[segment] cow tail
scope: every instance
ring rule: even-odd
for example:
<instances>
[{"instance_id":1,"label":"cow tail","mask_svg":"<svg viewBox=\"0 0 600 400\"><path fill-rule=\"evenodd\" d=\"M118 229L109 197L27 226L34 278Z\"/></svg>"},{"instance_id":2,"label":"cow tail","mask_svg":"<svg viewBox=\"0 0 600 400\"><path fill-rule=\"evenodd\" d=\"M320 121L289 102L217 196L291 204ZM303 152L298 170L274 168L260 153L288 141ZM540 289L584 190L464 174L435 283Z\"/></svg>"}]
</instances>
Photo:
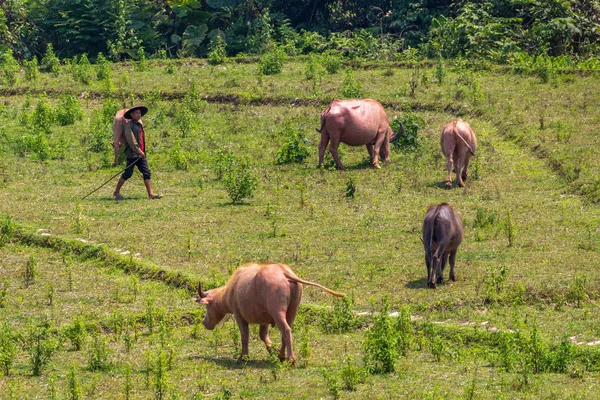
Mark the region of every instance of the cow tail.
<instances>
[{"instance_id":1,"label":"cow tail","mask_svg":"<svg viewBox=\"0 0 600 400\"><path fill-rule=\"evenodd\" d=\"M459 121L454 121L453 128L454 134L460 138L464 143L467 147L472 156L475 156L475 154L468 142L465 140L459 132L457 128L457 122Z\"/></svg>"},{"instance_id":2,"label":"cow tail","mask_svg":"<svg viewBox=\"0 0 600 400\"><path fill-rule=\"evenodd\" d=\"M335 296L340 297L345 297L347 296L343 293L336 292L323 286L319 284L304 280L286 271L284 271L284 275L288 280L320 288L325 291Z\"/></svg>"},{"instance_id":3,"label":"cow tail","mask_svg":"<svg viewBox=\"0 0 600 400\"><path fill-rule=\"evenodd\" d=\"M330 103L326 109L321 113L321 124L320 129L316 129L317 132L321 133L325 124L325 118L329 113L331 109L332 105L332 103Z\"/></svg>"}]
</instances>

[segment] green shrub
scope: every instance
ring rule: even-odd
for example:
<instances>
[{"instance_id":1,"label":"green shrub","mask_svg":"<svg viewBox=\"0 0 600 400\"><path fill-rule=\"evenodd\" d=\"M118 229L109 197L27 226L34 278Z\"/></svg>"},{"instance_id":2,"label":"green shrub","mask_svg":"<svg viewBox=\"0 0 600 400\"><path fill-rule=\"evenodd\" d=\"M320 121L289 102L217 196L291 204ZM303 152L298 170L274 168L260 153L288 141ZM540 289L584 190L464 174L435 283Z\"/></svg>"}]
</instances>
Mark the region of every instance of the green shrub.
<instances>
[{"instance_id":1,"label":"green shrub","mask_svg":"<svg viewBox=\"0 0 600 400\"><path fill-rule=\"evenodd\" d=\"M342 57L333 52L327 52L322 55L321 61L322 59L322 64L328 74L334 74L339 71L341 67L343 62Z\"/></svg>"},{"instance_id":2,"label":"green shrub","mask_svg":"<svg viewBox=\"0 0 600 400\"><path fill-rule=\"evenodd\" d=\"M38 60L36 56L33 56L31 60L23 60L23 66L25 73L26 80L36 82L39 75Z\"/></svg>"},{"instance_id":3,"label":"green shrub","mask_svg":"<svg viewBox=\"0 0 600 400\"><path fill-rule=\"evenodd\" d=\"M363 91L361 83L355 79L353 71L351 68L348 68L345 75L341 92L342 97L347 98L351 98L358 99L363 97Z\"/></svg>"},{"instance_id":4,"label":"green shrub","mask_svg":"<svg viewBox=\"0 0 600 400\"><path fill-rule=\"evenodd\" d=\"M75 317L71 325L66 327L63 332L64 336L68 339L75 350L79 351L82 347L86 340L88 336L87 330L84 322L83 318L79 317Z\"/></svg>"},{"instance_id":5,"label":"green shrub","mask_svg":"<svg viewBox=\"0 0 600 400\"><path fill-rule=\"evenodd\" d=\"M109 369L109 363L108 359L111 351L105 338L100 334L96 334L90 342L87 352L88 369L91 371L103 371Z\"/></svg>"},{"instance_id":6,"label":"green shrub","mask_svg":"<svg viewBox=\"0 0 600 400\"><path fill-rule=\"evenodd\" d=\"M324 67L321 65L319 57L314 54L310 54L308 61L305 71L305 75L308 80L313 80L320 81L321 77L324 75L325 71Z\"/></svg>"},{"instance_id":7,"label":"green shrub","mask_svg":"<svg viewBox=\"0 0 600 400\"><path fill-rule=\"evenodd\" d=\"M82 83L89 84L92 80L94 75L94 69L89 61L86 52L73 61L72 68L73 74L75 78Z\"/></svg>"},{"instance_id":8,"label":"green shrub","mask_svg":"<svg viewBox=\"0 0 600 400\"><path fill-rule=\"evenodd\" d=\"M4 376L9 376L11 367L14 361L17 349L17 334L8 322L4 322L4 323L0 328L0 369L4 374Z\"/></svg>"},{"instance_id":9,"label":"green shrub","mask_svg":"<svg viewBox=\"0 0 600 400\"><path fill-rule=\"evenodd\" d=\"M69 373L68 378L68 391L66 396L67 400L79 400L83 398L81 387L74 366L72 366Z\"/></svg>"},{"instance_id":10,"label":"green shrub","mask_svg":"<svg viewBox=\"0 0 600 400\"><path fill-rule=\"evenodd\" d=\"M229 170L225 173L222 180L227 192L231 199L233 204L237 204L243 202L244 199L252 197L257 187L258 180L248 164L245 160L236 160Z\"/></svg>"},{"instance_id":11,"label":"green shrub","mask_svg":"<svg viewBox=\"0 0 600 400\"><path fill-rule=\"evenodd\" d=\"M395 363L399 358L399 354L397 348L397 334L393 323L389 315L389 304L387 298L383 298L383 308L376 317L372 327L366 331L366 338L363 344L364 363L368 372L372 374L381 374L395 372Z\"/></svg>"},{"instance_id":12,"label":"green shrub","mask_svg":"<svg viewBox=\"0 0 600 400\"><path fill-rule=\"evenodd\" d=\"M284 50L280 48L276 48L276 49L264 54L260 59L258 63L258 69L260 74L265 75L276 75L280 73L286 61L287 56Z\"/></svg>"},{"instance_id":13,"label":"green shrub","mask_svg":"<svg viewBox=\"0 0 600 400\"><path fill-rule=\"evenodd\" d=\"M345 297L340 300L335 302L333 309L322 315L321 322L322 329L327 333L337 333L337 334L349 332L355 329L359 323L355 317L352 308L352 304L349 298Z\"/></svg>"},{"instance_id":14,"label":"green shrub","mask_svg":"<svg viewBox=\"0 0 600 400\"><path fill-rule=\"evenodd\" d=\"M46 93L43 93L39 98L36 106L33 112L31 119L33 126L37 132L47 134L51 134L51 128L54 121L54 112L51 106L49 105Z\"/></svg>"},{"instance_id":15,"label":"green shrub","mask_svg":"<svg viewBox=\"0 0 600 400\"><path fill-rule=\"evenodd\" d=\"M0 55L0 67L5 81L7 85L12 86L16 84L17 82L18 73L20 68L18 62L14 57L11 49Z\"/></svg>"},{"instance_id":16,"label":"green shrub","mask_svg":"<svg viewBox=\"0 0 600 400\"><path fill-rule=\"evenodd\" d=\"M222 180L226 173L231 169L235 162L235 157L231 152L222 149L218 149L215 154L211 161L212 169L215 174L218 181Z\"/></svg>"},{"instance_id":17,"label":"green shrub","mask_svg":"<svg viewBox=\"0 0 600 400\"><path fill-rule=\"evenodd\" d=\"M47 321L43 321L30 327L26 342L26 346L29 351L32 374L35 376L40 376L43 370L51 360L52 356L59 347L59 343L51 334L51 326Z\"/></svg>"},{"instance_id":18,"label":"green shrub","mask_svg":"<svg viewBox=\"0 0 600 400\"><path fill-rule=\"evenodd\" d=\"M352 357L347 357L344 362L344 366L340 369L340 375L342 383L342 389L348 391L356 391L358 385L364 383L366 379L366 372L364 368L356 366Z\"/></svg>"},{"instance_id":19,"label":"green shrub","mask_svg":"<svg viewBox=\"0 0 600 400\"><path fill-rule=\"evenodd\" d=\"M23 273L24 286L27 288L32 284L34 283L36 275L37 275L37 263L34 255L32 254L31 254L28 260Z\"/></svg>"},{"instance_id":20,"label":"green shrub","mask_svg":"<svg viewBox=\"0 0 600 400\"><path fill-rule=\"evenodd\" d=\"M0 308L3 308L5 305L7 299L8 293L8 289L9 285L7 282L3 282L0 288Z\"/></svg>"},{"instance_id":21,"label":"green shrub","mask_svg":"<svg viewBox=\"0 0 600 400\"><path fill-rule=\"evenodd\" d=\"M71 95L65 94L60 97L60 100L54 111L56 122L60 125L64 126L73 124L77 121L83 119L83 111L80 102L76 99L75 95Z\"/></svg>"},{"instance_id":22,"label":"green shrub","mask_svg":"<svg viewBox=\"0 0 600 400\"><path fill-rule=\"evenodd\" d=\"M286 141L277 151L276 156L276 164L302 163L310 154L309 147L310 143L303 133L298 129L296 125L292 123L288 123L282 131L277 135L285 137Z\"/></svg>"},{"instance_id":23,"label":"green shrub","mask_svg":"<svg viewBox=\"0 0 600 400\"><path fill-rule=\"evenodd\" d=\"M180 145L178 144L172 148L170 155L170 162L176 170L188 171L190 163L189 157L190 159L189 153L182 151Z\"/></svg>"},{"instance_id":24,"label":"green shrub","mask_svg":"<svg viewBox=\"0 0 600 400\"><path fill-rule=\"evenodd\" d=\"M106 79L111 77L111 62L108 60L106 58L102 52L97 54L96 65L96 75L97 79L101 80Z\"/></svg>"},{"instance_id":25,"label":"green shrub","mask_svg":"<svg viewBox=\"0 0 600 400\"><path fill-rule=\"evenodd\" d=\"M425 123L423 118L415 115L410 112L407 112L402 119L394 118L390 125L393 132L397 133L403 130L403 132L392 144L393 147L404 151L416 151L422 149L424 144L424 138L418 135L419 130L423 127Z\"/></svg>"},{"instance_id":26,"label":"green shrub","mask_svg":"<svg viewBox=\"0 0 600 400\"><path fill-rule=\"evenodd\" d=\"M46 45L46 51L42 59L41 64L44 71L50 72L55 75L59 75L61 67L60 61L53 51L53 46L49 41Z\"/></svg>"},{"instance_id":27,"label":"green shrub","mask_svg":"<svg viewBox=\"0 0 600 400\"><path fill-rule=\"evenodd\" d=\"M224 39L221 34L218 34L214 40L211 43L209 47L210 49L208 55L208 63L211 65L221 65L226 63L227 58L226 43Z\"/></svg>"}]
</instances>

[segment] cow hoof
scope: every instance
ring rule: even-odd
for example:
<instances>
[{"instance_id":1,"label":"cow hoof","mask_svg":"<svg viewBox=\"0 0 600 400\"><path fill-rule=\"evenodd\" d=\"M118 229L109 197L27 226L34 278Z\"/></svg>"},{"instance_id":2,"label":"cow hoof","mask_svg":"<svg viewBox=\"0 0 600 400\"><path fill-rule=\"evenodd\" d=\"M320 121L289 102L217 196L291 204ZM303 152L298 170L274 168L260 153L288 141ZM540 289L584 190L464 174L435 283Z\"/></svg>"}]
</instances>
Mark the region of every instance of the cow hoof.
<instances>
[{"instance_id":1,"label":"cow hoof","mask_svg":"<svg viewBox=\"0 0 600 400\"><path fill-rule=\"evenodd\" d=\"M442 283L443 279L440 277L441 278L437 278L437 284L438 284Z\"/></svg>"},{"instance_id":2,"label":"cow hoof","mask_svg":"<svg viewBox=\"0 0 600 400\"><path fill-rule=\"evenodd\" d=\"M465 186L463 182L459 182L458 185L460 187L464 187Z\"/></svg>"},{"instance_id":3,"label":"cow hoof","mask_svg":"<svg viewBox=\"0 0 600 400\"><path fill-rule=\"evenodd\" d=\"M433 282L428 282L428 287L431 288L435 289L436 288L436 284Z\"/></svg>"},{"instance_id":4,"label":"cow hoof","mask_svg":"<svg viewBox=\"0 0 600 400\"><path fill-rule=\"evenodd\" d=\"M450 181L446 181L445 186L446 188L450 189L452 186L452 182Z\"/></svg>"}]
</instances>

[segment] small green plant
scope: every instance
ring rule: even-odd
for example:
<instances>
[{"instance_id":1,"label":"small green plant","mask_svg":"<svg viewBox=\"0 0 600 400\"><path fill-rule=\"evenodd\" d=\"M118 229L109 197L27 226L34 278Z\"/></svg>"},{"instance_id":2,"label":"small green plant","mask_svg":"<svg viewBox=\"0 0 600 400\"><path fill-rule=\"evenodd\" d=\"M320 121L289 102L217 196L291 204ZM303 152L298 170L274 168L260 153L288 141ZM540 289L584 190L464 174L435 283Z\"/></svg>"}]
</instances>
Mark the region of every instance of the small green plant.
<instances>
[{"instance_id":1,"label":"small green plant","mask_svg":"<svg viewBox=\"0 0 600 400\"><path fill-rule=\"evenodd\" d=\"M99 334L95 334L89 344L87 352L88 369L91 371L106 371L109 367L109 363L108 359L111 351L106 340L103 335Z\"/></svg>"},{"instance_id":2,"label":"small green plant","mask_svg":"<svg viewBox=\"0 0 600 400\"><path fill-rule=\"evenodd\" d=\"M508 269L506 266L502 266L497 270L492 266L488 266L484 279L485 287L485 301L487 304L496 302L499 298L504 288L504 285L507 277Z\"/></svg>"},{"instance_id":3,"label":"small green plant","mask_svg":"<svg viewBox=\"0 0 600 400\"><path fill-rule=\"evenodd\" d=\"M83 113L80 102L76 98L74 95L70 95L62 95L59 102L56 107L54 111L56 123L57 121L59 125L65 126L74 124L77 121L82 119Z\"/></svg>"},{"instance_id":4,"label":"small green plant","mask_svg":"<svg viewBox=\"0 0 600 400\"><path fill-rule=\"evenodd\" d=\"M397 347L398 351L402 356L406 356L414 340L414 335L415 337L413 326L411 322L411 314L409 306L402 306L398 315L395 326L398 337L397 340Z\"/></svg>"},{"instance_id":5,"label":"small green plant","mask_svg":"<svg viewBox=\"0 0 600 400\"><path fill-rule=\"evenodd\" d=\"M444 69L443 62L441 54L438 58L436 65L435 75L438 85L442 86L445 76L446 76L446 72Z\"/></svg>"},{"instance_id":6,"label":"small green plant","mask_svg":"<svg viewBox=\"0 0 600 400\"><path fill-rule=\"evenodd\" d=\"M79 81L85 84L89 84L92 80L95 74L94 69L89 60L86 53L79 56L77 61L73 65L73 73L75 78Z\"/></svg>"},{"instance_id":7,"label":"small green plant","mask_svg":"<svg viewBox=\"0 0 600 400\"><path fill-rule=\"evenodd\" d=\"M34 129L40 133L44 133L48 135L52 133L51 127L55 120L53 110L51 106L49 105L46 93L45 92L38 98L38 102L33 112L31 119Z\"/></svg>"},{"instance_id":8,"label":"small green plant","mask_svg":"<svg viewBox=\"0 0 600 400\"><path fill-rule=\"evenodd\" d=\"M9 286L8 282L3 282L1 286L0 287L0 308L2 308L5 306L8 294L8 286Z\"/></svg>"},{"instance_id":9,"label":"small green plant","mask_svg":"<svg viewBox=\"0 0 600 400\"><path fill-rule=\"evenodd\" d=\"M170 384L167 369L167 357L163 351L159 349L159 351L155 358L154 377L154 391L155 399L160 400L166 399L169 389Z\"/></svg>"},{"instance_id":10,"label":"small green plant","mask_svg":"<svg viewBox=\"0 0 600 400\"><path fill-rule=\"evenodd\" d=\"M72 323L65 328L63 332L65 336L70 342L73 348L78 351L82 348L88 336L87 330L84 321L82 317L75 317Z\"/></svg>"},{"instance_id":11,"label":"small green plant","mask_svg":"<svg viewBox=\"0 0 600 400\"><path fill-rule=\"evenodd\" d=\"M299 129L292 123L288 123L283 130L278 136L283 136L286 140L284 144L278 149L276 156L276 164L302 163L310 154L309 147L309 141Z\"/></svg>"},{"instance_id":12,"label":"small green plant","mask_svg":"<svg viewBox=\"0 0 600 400\"><path fill-rule=\"evenodd\" d=\"M153 333L154 328L155 314L155 307L154 309L155 300L152 298L148 298L146 304L146 310L144 318L145 323L148 328L149 333Z\"/></svg>"},{"instance_id":13,"label":"small green plant","mask_svg":"<svg viewBox=\"0 0 600 400\"><path fill-rule=\"evenodd\" d=\"M333 52L327 52L323 54L321 60L322 64L325 68L328 74L334 74L338 72L342 66L342 57L337 54Z\"/></svg>"},{"instance_id":14,"label":"small green plant","mask_svg":"<svg viewBox=\"0 0 600 400\"><path fill-rule=\"evenodd\" d=\"M504 227L506 235L507 235L508 243L508 247L512 247L514 243L516 231L516 227L513 221L511 214L509 210L507 210L506 213L506 219L504 223Z\"/></svg>"},{"instance_id":15,"label":"small green plant","mask_svg":"<svg viewBox=\"0 0 600 400\"><path fill-rule=\"evenodd\" d=\"M37 273L37 264L35 256L31 254L26 264L23 275L23 279L25 288L27 288L34 283Z\"/></svg>"},{"instance_id":16,"label":"small green plant","mask_svg":"<svg viewBox=\"0 0 600 400\"><path fill-rule=\"evenodd\" d=\"M17 334L8 322L4 322L4 323L0 328L0 369L4 374L4 376L9 376L11 367L14 361L17 349Z\"/></svg>"},{"instance_id":17,"label":"small green plant","mask_svg":"<svg viewBox=\"0 0 600 400\"><path fill-rule=\"evenodd\" d=\"M42 59L41 63L42 67L45 71L50 72L54 75L57 76L60 72L61 67L59 58L55 54L53 49L53 45L49 42L47 42L46 47L46 51Z\"/></svg>"},{"instance_id":18,"label":"small green plant","mask_svg":"<svg viewBox=\"0 0 600 400\"><path fill-rule=\"evenodd\" d=\"M279 375L282 369L282 362L279 360L277 351L270 351L268 357L267 361L268 363L269 369L273 377L273 380L276 381L279 377Z\"/></svg>"},{"instance_id":19,"label":"small green plant","mask_svg":"<svg viewBox=\"0 0 600 400\"><path fill-rule=\"evenodd\" d=\"M137 72L143 72L147 70L148 68L148 63L145 51L143 46L139 46L137 50L135 56L136 61L134 63L134 70Z\"/></svg>"},{"instance_id":20,"label":"small green plant","mask_svg":"<svg viewBox=\"0 0 600 400\"><path fill-rule=\"evenodd\" d=\"M352 310L352 304L349 298L345 297L343 299L336 301L332 310L323 314L321 321L321 325L324 331L328 333L337 333L337 334L349 332L357 327L358 323Z\"/></svg>"},{"instance_id":21,"label":"small green plant","mask_svg":"<svg viewBox=\"0 0 600 400\"><path fill-rule=\"evenodd\" d=\"M190 165L189 154L186 152L182 151L180 145L178 144L171 149L170 162L176 170L188 171Z\"/></svg>"},{"instance_id":22,"label":"small green plant","mask_svg":"<svg viewBox=\"0 0 600 400\"><path fill-rule=\"evenodd\" d=\"M126 365L124 374L125 376L125 384L123 390L123 392L125 400L129 400L131 397L133 389L131 376L132 371L130 365Z\"/></svg>"},{"instance_id":23,"label":"small green plant","mask_svg":"<svg viewBox=\"0 0 600 400\"><path fill-rule=\"evenodd\" d=\"M321 65L319 57L312 53L309 57L308 62L306 66L305 72L304 72L307 79L310 80L320 81L322 76L324 75L325 71L324 67Z\"/></svg>"},{"instance_id":24,"label":"small green plant","mask_svg":"<svg viewBox=\"0 0 600 400\"><path fill-rule=\"evenodd\" d=\"M9 50L0 55L0 66L4 80L8 86L12 86L16 84L19 70L19 65L17 61L13 55L12 50L8 49Z\"/></svg>"},{"instance_id":25,"label":"small green plant","mask_svg":"<svg viewBox=\"0 0 600 400\"><path fill-rule=\"evenodd\" d=\"M245 160L239 160L233 164L229 170L224 175L222 181L233 203L236 204L242 203L244 199L252 197L257 187L258 179L248 164Z\"/></svg>"},{"instance_id":26,"label":"small green plant","mask_svg":"<svg viewBox=\"0 0 600 400\"><path fill-rule=\"evenodd\" d=\"M182 104L177 111L175 120L175 124L178 129L181 133L183 138L187 137L195 128L195 123L194 116L192 110L185 105Z\"/></svg>"},{"instance_id":27,"label":"small green plant","mask_svg":"<svg viewBox=\"0 0 600 400\"><path fill-rule=\"evenodd\" d=\"M168 61L165 67L165 72L168 74L174 74L175 72L175 63L172 61Z\"/></svg>"},{"instance_id":28,"label":"small green plant","mask_svg":"<svg viewBox=\"0 0 600 400\"><path fill-rule=\"evenodd\" d=\"M344 76L343 86L341 90L341 95L346 98L353 98L355 99L363 97L363 91L361 83L355 79L353 70L351 68L347 68L345 78Z\"/></svg>"},{"instance_id":29,"label":"small green plant","mask_svg":"<svg viewBox=\"0 0 600 400\"><path fill-rule=\"evenodd\" d=\"M328 369L322 369L321 372L325 380L327 386L328 392L332 395L334 399L340 399L340 391L341 387L340 378L336 372L327 370Z\"/></svg>"},{"instance_id":30,"label":"small green plant","mask_svg":"<svg viewBox=\"0 0 600 400\"><path fill-rule=\"evenodd\" d=\"M55 293L54 286L50 283L47 289L47 293L46 296L48 300L48 304L49 306L53 306L54 295Z\"/></svg>"},{"instance_id":31,"label":"small green plant","mask_svg":"<svg viewBox=\"0 0 600 400\"><path fill-rule=\"evenodd\" d=\"M69 373L68 378L68 390L66 398L69 400L79 400L83 398L81 387L74 366L72 366Z\"/></svg>"},{"instance_id":32,"label":"small green plant","mask_svg":"<svg viewBox=\"0 0 600 400\"><path fill-rule=\"evenodd\" d=\"M348 391L356 391L358 385L364 383L366 379L366 372L364 368L356 366L353 357L347 357L344 362L344 366L340 369L340 375L342 383L342 389Z\"/></svg>"},{"instance_id":33,"label":"small green plant","mask_svg":"<svg viewBox=\"0 0 600 400\"><path fill-rule=\"evenodd\" d=\"M357 190L355 182L353 178L349 177L346 183L345 192L345 197L348 199L354 199Z\"/></svg>"},{"instance_id":34,"label":"small green plant","mask_svg":"<svg viewBox=\"0 0 600 400\"><path fill-rule=\"evenodd\" d=\"M423 148L424 144L424 138L419 136L419 130L426 124L422 117L415 115L410 112L407 112L402 119L394 118L391 123L390 126L395 133L402 132L396 140L392 144L394 148L405 151L417 151Z\"/></svg>"},{"instance_id":35,"label":"small green plant","mask_svg":"<svg viewBox=\"0 0 600 400\"><path fill-rule=\"evenodd\" d=\"M384 296L382 309L376 317L373 326L365 332L366 339L363 344L363 351L365 367L370 374L383 374L395 371L395 363L399 358L399 354L397 348L397 336L395 328L389 314L389 302Z\"/></svg>"},{"instance_id":36,"label":"small green plant","mask_svg":"<svg viewBox=\"0 0 600 400\"><path fill-rule=\"evenodd\" d=\"M39 73L38 60L36 56L33 56L31 60L23 60L23 66L25 73L25 77L27 81L36 82L39 76Z\"/></svg>"},{"instance_id":37,"label":"small green plant","mask_svg":"<svg viewBox=\"0 0 600 400\"><path fill-rule=\"evenodd\" d=\"M47 366L56 350L58 349L59 345L58 341L52 337L51 332L50 325L46 320L30 327L27 339L27 349L29 350L32 373L35 376L40 376L44 368Z\"/></svg>"},{"instance_id":38,"label":"small green plant","mask_svg":"<svg viewBox=\"0 0 600 400\"><path fill-rule=\"evenodd\" d=\"M11 240L14 235L16 231L16 224L12 220L10 216L4 217L4 219L0 228L0 248L6 243Z\"/></svg>"},{"instance_id":39,"label":"small green plant","mask_svg":"<svg viewBox=\"0 0 600 400\"><path fill-rule=\"evenodd\" d=\"M567 300L576 303L577 308L581 308L581 303L587 300L586 287L587 278L584 274L583 276L576 276L574 280L570 283L570 287L567 296Z\"/></svg>"},{"instance_id":40,"label":"small green plant","mask_svg":"<svg viewBox=\"0 0 600 400\"><path fill-rule=\"evenodd\" d=\"M260 59L258 63L258 68L259 74L266 75L275 75L279 74L282 70L287 58L285 51L281 48L275 48L275 49L264 54Z\"/></svg>"},{"instance_id":41,"label":"small green plant","mask_svg":"<svg viewBox=\"0 0 600 400\"><path fill-rule=\"evenodd\" d=\"M209 47L209 52L207 56L209 65L220 65L225 64L227 59L226 42L221 34L217 34L215 39L211 43Z\"/></svg>"}]
</instances>

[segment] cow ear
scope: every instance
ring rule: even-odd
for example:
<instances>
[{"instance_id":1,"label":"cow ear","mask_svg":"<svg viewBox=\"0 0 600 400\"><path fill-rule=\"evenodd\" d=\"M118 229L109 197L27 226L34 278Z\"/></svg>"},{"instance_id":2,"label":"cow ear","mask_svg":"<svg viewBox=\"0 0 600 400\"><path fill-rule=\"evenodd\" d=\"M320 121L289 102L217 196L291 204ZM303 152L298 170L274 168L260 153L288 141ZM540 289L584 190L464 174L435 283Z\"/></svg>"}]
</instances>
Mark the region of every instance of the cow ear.
<instances>
[{"instance_id":1,"label":"cow ear","mask_svg":"<svg viewBox=\"0 0 600 400\"><path fill-rule=\"evenodd\" d=\"M210 303L212 299L210 296L206 296L208 297L201 298L199 302L199 304L207 305L210 304Z\"/></svg>"}]
</instances>

